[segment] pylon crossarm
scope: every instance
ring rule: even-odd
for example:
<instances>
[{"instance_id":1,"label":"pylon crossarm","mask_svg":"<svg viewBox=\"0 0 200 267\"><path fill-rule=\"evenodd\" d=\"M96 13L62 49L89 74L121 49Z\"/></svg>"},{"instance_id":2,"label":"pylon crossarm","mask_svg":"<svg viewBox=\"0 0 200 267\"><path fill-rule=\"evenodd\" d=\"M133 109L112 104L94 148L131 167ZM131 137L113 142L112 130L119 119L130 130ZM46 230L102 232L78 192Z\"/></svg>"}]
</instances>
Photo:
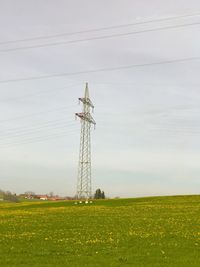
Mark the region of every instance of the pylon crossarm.
<instances>
[{"instance_id":1,"label":"pylon crossarm","mask_svg":"<svg viewBox=\"0 0 200 267\"><path fill-rule=\"evenodd\" d=\"M91 107L92 108L94 108L94 106L92 102L89 98L79 98L79 101L82 102L82 103L87 105Z\"/></svg>"},{"instance_id":2,"label":"pylon crossarm","mask_svg":"<svg viewBox=\"0 0 200 267\"><path fill-rule=\"evenodd\" d=\"M96 123L90 114L82 113L76 113L75 115L79 117L81 119L89 122L95 125L96 125Z\"/></svg>"}]
</instances>

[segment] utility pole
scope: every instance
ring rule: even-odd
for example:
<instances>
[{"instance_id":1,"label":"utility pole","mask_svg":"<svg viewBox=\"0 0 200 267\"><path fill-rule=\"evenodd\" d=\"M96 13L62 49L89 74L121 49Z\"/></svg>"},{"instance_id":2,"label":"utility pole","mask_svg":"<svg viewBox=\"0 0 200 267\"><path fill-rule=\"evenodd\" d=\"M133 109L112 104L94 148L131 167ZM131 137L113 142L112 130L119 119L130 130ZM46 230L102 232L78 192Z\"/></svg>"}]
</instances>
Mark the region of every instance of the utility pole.
<instances>
[{"instance_id":1,"label":"utility pole","mask_svg":"<svg viewBox=\"0 0 200 267\"><path fill-rule=\"evenodd\" d=\"M89 93L88 84L86 82L85 93L83 98L79 98L79 104L81 101L83 105L82 112L80 113L75 113L76 117L79 117L81 121L81 131L80 142L79 163L78 169L77 190L77 198L80 199L90 199L92 196L91 174L91 134L90 136L91 131L91 127L92 123L95 127L96 123L95 121L92 117L90 113L90 109L94 110L94 106L92 102L89 97Z\"/></svg>"}]
</instances>

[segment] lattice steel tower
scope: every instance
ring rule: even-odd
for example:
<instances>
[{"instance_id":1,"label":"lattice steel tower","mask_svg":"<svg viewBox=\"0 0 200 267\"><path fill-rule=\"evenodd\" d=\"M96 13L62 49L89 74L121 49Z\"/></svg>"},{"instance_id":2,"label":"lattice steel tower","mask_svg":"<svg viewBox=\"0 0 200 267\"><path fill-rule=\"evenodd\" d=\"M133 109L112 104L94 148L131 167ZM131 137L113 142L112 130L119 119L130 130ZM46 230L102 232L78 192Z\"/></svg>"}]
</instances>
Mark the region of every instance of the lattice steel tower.
<instances>
[{"instance_id":1,"label":"lattice steel tower","mask_svg":"<svg viewBox=\"0 0 200 267\"><path fill-rule=\"evenodd\" d=\"M76 113L75 115L81 119L81 131L80 142L79 163L78 171L77 188L77 198L80 199L88 199L92 197L91 175L91 137L90 133L91 131L91 127L92 123L95 127L96 123L90 113L90 109L94 110L94 106L92 102L89 97L89 94L88 83L86 83L85 94L83 98L79 98L79 103L82 102L83 106L82 112L80 113Z\"/></svg>"}]
</instances>

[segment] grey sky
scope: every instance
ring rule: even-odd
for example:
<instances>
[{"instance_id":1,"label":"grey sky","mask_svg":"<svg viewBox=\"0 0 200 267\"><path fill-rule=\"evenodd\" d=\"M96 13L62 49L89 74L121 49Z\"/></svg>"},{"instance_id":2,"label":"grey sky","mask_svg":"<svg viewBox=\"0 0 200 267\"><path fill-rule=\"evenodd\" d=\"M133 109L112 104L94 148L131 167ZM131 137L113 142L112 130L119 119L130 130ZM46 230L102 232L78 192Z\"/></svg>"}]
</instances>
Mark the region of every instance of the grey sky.
<instances>
[{"instance_id":1,"label":"grey sky","mask_svg":"<svg viewBox=\"0 0 200 267\"><path fill-rule=\"evenodd\" d=\"M0 189L18 192L29 190L37 192L53 192L64 195L71 195L75 194L79 145L80 122L74 120L74 113L80 110L77 98L83 95L85 81L89 82L90 95L95 107L94 117L97 123L97 128L92 135L93 171L93 188L101 187L110 196L132 196L199 193L200 183L200 171L199 167L200 145L199 137L200 127L199 103L200 99L199 87L200 83L199 74L200 60L106 72L92 73L48 79L1 83L4 80L81 71L194 57L199 57L200 37L200 24L184 27L107 39L17 51L1 52L5 49L108 35L190 23L200 23L200 15L171 21L157 22L118 29L43 40L5 44L0 44ZM73 1L1 0L0 5L0 23L1 31L0 42L79 31L189 14L200 13L200 2L179 0L161 1L112 0L108 1L85 0Z\"/></svg>"}]
</instances>

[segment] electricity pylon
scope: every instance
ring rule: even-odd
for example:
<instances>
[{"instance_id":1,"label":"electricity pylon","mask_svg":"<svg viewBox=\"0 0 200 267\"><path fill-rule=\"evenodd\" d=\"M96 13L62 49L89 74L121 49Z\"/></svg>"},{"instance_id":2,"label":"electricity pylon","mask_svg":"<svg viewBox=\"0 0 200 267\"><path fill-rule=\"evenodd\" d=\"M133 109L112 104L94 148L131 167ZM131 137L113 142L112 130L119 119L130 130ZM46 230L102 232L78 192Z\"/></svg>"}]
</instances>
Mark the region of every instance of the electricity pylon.
<instances>
[{"instance_id":1,"label":"electricity pylon","mask_svg":"<svg viewBox=\"0 0 200 267\"><path fill-rule=\"evenodd\" d=\"M92 102L89 97L89 94L88 83L86 83L85 92L85 94L83 98L79 98L79 103L82 102L83 106L82 111L83 112L79 113L74 114L81 119L81 131L80 142L79 163L78 169L77 190L77 198L80 199L88 199L92 197L91 173L91 137L90 133L91 131L91 127L92 123L95 127L96 123L95 121L92 117L90 113L90 109L94 110L94 106Z\"/></svg>"}]
</instances>

